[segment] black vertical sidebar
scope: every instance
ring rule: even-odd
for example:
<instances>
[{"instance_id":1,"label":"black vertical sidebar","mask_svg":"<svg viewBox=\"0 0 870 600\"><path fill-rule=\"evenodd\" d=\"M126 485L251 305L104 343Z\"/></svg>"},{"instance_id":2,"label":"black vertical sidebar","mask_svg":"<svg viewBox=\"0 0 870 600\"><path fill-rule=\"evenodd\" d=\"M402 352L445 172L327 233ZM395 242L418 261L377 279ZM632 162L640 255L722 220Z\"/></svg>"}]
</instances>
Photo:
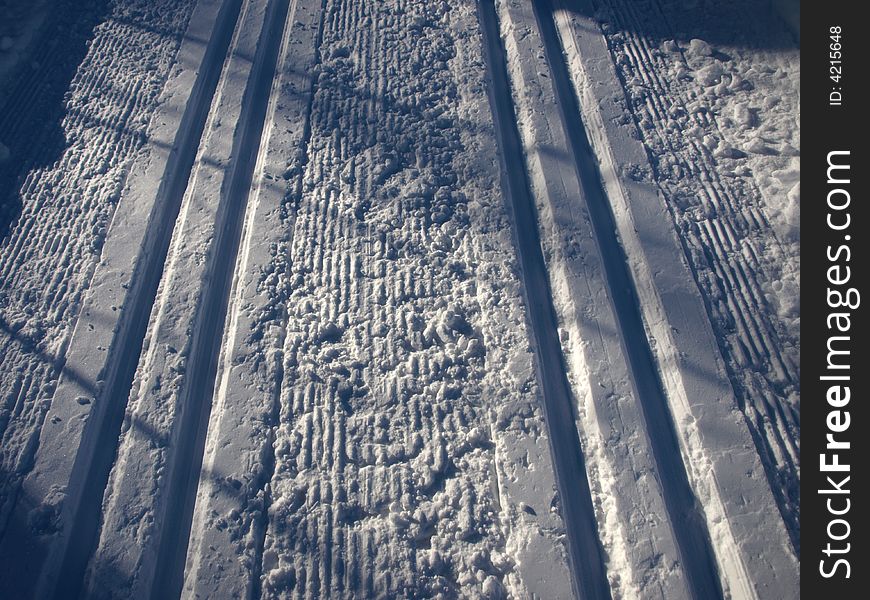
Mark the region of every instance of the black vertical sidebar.
<instances>
[{"instance_id":1,"label":"black vertical sidebar","mask_svg":"<svg viewBox=\"0 0 870 600\"><path fill-rule=\"evenodd\" d=\"M864 114L870 105L865 78L870 36L865 22L858 14L859 3L835 2L807 2L802 11L801 41L807 44L806 51L801 47L803 148L802 173L802 212L801 457L801 589L806 598L867 599L870 570L866 549L869 542L865 516L870 478L870 424L866 405L870 365L863 347L869 343L865 303L870 303L870 290L867 285L868 235L867 180L870 175L864 132L868 129Z\"/></svg>"}]
</instances>

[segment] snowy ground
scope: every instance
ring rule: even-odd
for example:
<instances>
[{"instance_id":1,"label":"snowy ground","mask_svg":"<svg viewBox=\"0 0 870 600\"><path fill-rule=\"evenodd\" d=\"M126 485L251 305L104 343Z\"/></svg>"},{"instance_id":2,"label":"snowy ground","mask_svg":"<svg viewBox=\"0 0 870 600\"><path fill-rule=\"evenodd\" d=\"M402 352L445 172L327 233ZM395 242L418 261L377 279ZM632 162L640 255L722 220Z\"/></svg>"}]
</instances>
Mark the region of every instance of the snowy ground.
<instances>
[{"instance_id":1,"label":"snowy ground","mask_svg":"<svg viewBox=\"0 0 870 600\"><path fill-rule=\"evenodd\" d=\"M0 3L0 531L0 597L88 597L793 598L799 594L799 108L800 60L787 1L627 0L383 0L91 0Z\"/></svg>"}]
</instances>

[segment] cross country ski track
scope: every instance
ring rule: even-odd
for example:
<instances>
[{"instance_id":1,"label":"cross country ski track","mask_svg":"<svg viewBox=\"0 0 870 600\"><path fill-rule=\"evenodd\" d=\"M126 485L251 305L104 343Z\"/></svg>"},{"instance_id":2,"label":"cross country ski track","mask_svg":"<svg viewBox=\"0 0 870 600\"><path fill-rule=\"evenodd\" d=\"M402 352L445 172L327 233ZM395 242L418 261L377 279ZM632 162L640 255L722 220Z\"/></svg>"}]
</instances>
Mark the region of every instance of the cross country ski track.
<instances>
[{"instance_id":1,"label":"cross country ski track","mask_svg":"<svg viewBox=\"0 0 870 600\"><path fill-rule=\"evenodd\" d=\"M575 400L570 388L560 347L554 309L537 227L519 227L518 223L537 223L537 217L525 170L506 167L524 163L520 138L516 125L516 114L512 103L504 50L502 46L494 2L485 1L480 4L480 15L487 45L487 53L492 89L490 95L508 182L508 193L511 203L517 247L521 265L529 320L533 331L537 365L552 439L551 445L557 471L573 566L578 579L576 583L582 598L609 598L610 594L583 457L573 415Z\"/></svg>"},{"instance_id":2,"label":"cross country ski track","mask_svg":"<svg viewBox=\"0 0 870 600\"><path fill-rule=\"evenodd\" d=\"M629 360L633 385L642 405L647 428L663 486L665 500L672 523L679 523L675 530L683 565L687 572L694 597L713 598L721 597L722 592L716 574L717 569L701 509L688 480L671 414L655 361L646 336L639 303L633 280L629 272L627 258L617 236L617 229L594 153L588 139L579 104L574 94L553 17L554 7L550 0L534 4L554 84L564 127L568 135L604 263L605 274L623 345Z\"/></svg>"},{"instance_id":3,"label":"cross country ski track","mask_svg":"<svg viewBox=\"0 0 870 600\"><path fill-rule=\"evenodd\" d=\"M151 221L151 230L146 233L146 247L139 277L133 279L135 287L131 289L132 302L117 338L118 351L108 366L110 375L105 381L105 398L114 400L98 426L94 455L90 458L82 487L83 495L69 535L70 543L63 556L58 579L57 597L67 597L71 591L68 585L77 586L83 580L88 559L93 553L99 531L101 501L117 451L117 440L124 414L125 403L120 401L129 396L146 331L149 316L157 294L175 224L211 103L232 36L233 26L239 13L241 1L226 3L218 17L217 25L203 60L204 68L197 78L189 106L182 119L173 152L164 177L164 189L158 190L154 217Z\"/></svg>"}]
</instances>

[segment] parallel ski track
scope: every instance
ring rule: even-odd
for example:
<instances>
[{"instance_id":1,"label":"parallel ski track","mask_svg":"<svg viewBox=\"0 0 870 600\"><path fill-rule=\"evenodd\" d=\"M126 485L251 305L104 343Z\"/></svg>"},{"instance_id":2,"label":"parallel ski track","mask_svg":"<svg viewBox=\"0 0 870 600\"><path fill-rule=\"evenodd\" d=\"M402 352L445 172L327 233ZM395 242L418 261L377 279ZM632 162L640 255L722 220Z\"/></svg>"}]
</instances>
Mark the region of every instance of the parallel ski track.
<instances>
[{"instance_id":1,"label":"parallel ski track","mask_svg":"<svg viewBox=\"0 0 870 600\"><path fill-rule=\"evenodd\" d=\"M616 235L616 225L597 165L595 155L588 140L579 103L573 90L553 16L554 9L551 0L542 0L533 4L553 80L564 129L568 137L603 261L605 276L625 353L628 358L633 386L642 405L647 431L660 476L664 498L693 596L706 599L723 598L717 565L703 512L692 489L681 454L675 426L653 354L646 336L637 293L629 271L626 254Z\"/></svg>"},{"instance_id":2,"label":"parallel ski track","mask_svg":"<svg viewBox=\"0 0 870 600\"><path fill-rule=\"evenodd\" d=\"M656 152L668 155L699 183L697 195L709 216L700 217L679 203L680 190L665 173L655 173L684 245L688 260L702 295L732 382L787 526L795 549L799 551L799 442L800 420L796 405L785 400L791 390L799 390L799 369L794 351L787 348L796 342L766 298L763 290L776 280L776 270L796 259L780 244L764 212L764 204L759 190L749 183L741 190L720 176L715 157L696 139L686 145L684 136L674 137L673 119L668 113L675 106L692 115L692 121L716 138L725 138L714 115L707 111L687 111L692 91L686 82L668 80L663 74L671 68L655 50L651 35L676 39L669 15L657 1L642 5L621 0L610 0L600 4L619 31L627 32L619 42L607 36L612 50L623 50L627 60L616 68L625 89L630 89L626 79L636 75L651 92L644 100L634 103L633 116L645 115L653 126L652 131L638 126L644 145Z\"/></svg>"},{"instance_id":3,"label":"parallel ski track","mask_svg":"<svg viewBox=\"0 0 870 600\"><path fill-rule=\"evenodd\" d=\"M70 542L65 552L55 593L56 599L75 597L82 584L87 563L95 548L98 538L103 495L115 457L127 399L138 363L152 307L154 303L176 221L214 94L241 7L241 0L228 0L222 7L215 30L205 54L203 64L182 121L169 166L155 204L155 217L152 221L153 231L148 232L148 245L143 263L134 277L130 292L133 302L119 325L112 354L117 357L108 372L102 397L111 406L96 443L96 452L83 485L84 493L69 536Z\"/></svg>"},{"instance_id":4,"label":"parallel ski track","mask_svg":"<svg viewBox=\"0 0 870 600\"><path fill-rule=\"evenodd\" d=\"M163 525L152 596L155 600L180 597L183 581L183 573L217 370L218 357L225 323L246 208L259 152L283 33L285 29L290 0L272 0L268 6L264 26L266 35L260 41L243 103L240 130L233 147L234 161L226 194L220 201L226 205L217 228L215 257L212 266L212 278L205 293L195 330L201 334L193 339L187 379L181 402L184 407L181 417L180 430L190 434L181 436L173 454L169 488L167 517Z\"/></svg>"},{"instance_id":5,"label":"parallel ski track","mask_svg":"<svg viewBox=\"0 0 870 600\"><path fill-rule=\"evenodd\" d=\"M557 331L557 322L537 226L537 216L525 169L509 167L525 163L509 84L504 47L500 38L497 14L492 0L485 0L479 4L481 26L487 46L485 53L492 85L490 92L498 140L504 161L519 257L530 322L533 333L540 380L565 525L568 533L569 549L576 587L580 597L587 599L611 597L583 455L573 413L574 400L568 379Z\"/></svg>"}]
</instances>

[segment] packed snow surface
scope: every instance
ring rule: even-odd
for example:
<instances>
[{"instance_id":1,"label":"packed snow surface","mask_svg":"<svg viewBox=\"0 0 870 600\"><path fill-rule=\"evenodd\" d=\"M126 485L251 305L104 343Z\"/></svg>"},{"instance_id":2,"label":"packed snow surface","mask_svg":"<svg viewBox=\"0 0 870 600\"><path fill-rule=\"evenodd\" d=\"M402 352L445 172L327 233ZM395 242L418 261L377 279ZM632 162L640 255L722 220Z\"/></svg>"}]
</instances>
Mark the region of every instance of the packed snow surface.
<instances>
[{"instance_id":1,"label":"packed snow surface","mask_svg":"<svg viewBox=\"0 0 870 600\"><path fill-rule=\"evenodd\" d=\"M156 0L10 0L0 3L0 596L11 598L793 598L799 594L800 61L791 3L693 0Z\"/></svg>"}]
</instances>

